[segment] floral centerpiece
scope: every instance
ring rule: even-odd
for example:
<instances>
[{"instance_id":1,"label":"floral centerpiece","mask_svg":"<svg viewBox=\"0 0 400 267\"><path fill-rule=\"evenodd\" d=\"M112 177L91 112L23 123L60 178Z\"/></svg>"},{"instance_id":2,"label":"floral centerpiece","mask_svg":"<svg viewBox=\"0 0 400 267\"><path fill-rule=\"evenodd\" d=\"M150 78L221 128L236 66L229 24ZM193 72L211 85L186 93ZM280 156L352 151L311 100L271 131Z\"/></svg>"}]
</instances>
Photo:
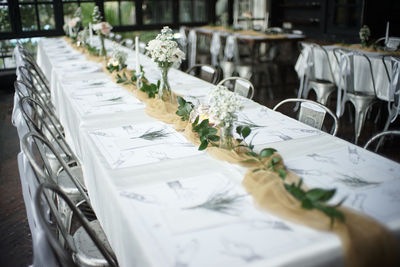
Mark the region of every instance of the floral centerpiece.
<instances>
[{"instance_id":1,"label":"floral centerpiece","mask_svg":"<svg viewBox=\"0 0 400 267\"><path fill-rule=\"evenodd\" d=\"M81 9L82 8L78 7L74 14L72 19L69 19L67 23L64 26L64 30L67 35L72 38L75 39L78 37L78 33L82 26L82 14Z\"/></svg>"},{"instance_id":2,"label":"floral centerpiece","mask_svg":"<svg viewBox=\"0 0 400 267\"><path fill-rule=\"evenodd\" d=\"M114 71L120 71L126 67L126 62L128 55L126 52L119 50L117 46L114 46L114 47L111 58L109 60L106 67L109 72L111 73Z\"/></svg>"},{"instance_id":3,"label":"floral centerpiece","mask_svg":"<svg viewBox=\"0 0 400 267\"><path fill-rule=\"evenodd\" d=\"M85 46L89 37L89 29L90 28L86 27L84 29L78 32L77 37L77 45L80 46Z\"/></svg>"},{"instance_id":4,"label":"floral centerpiece","mask_svg":"<svg viewBox=\"0 0 400 267\"><path fill-rule=\"evenodd\" d=\"M101 47L100 55L106 57L107 55L104 42L104 37L108 35L111 31L112 27L109 23L102 20L103 19L100 13L98 6L95 6L93 10L92 18L93 22L93 29L98 35L100 39Z\"/></svg>"},{"instance_id":5,"label":"floral centerpiece","mask_svg":"<svg viewBox=\"0 0 400 267\"><path fill-rule=\"evenodd\" d=\"M210 117L210 121L219 127L220 133L220 147L228 149L233 149L233 125L237 118L237 112L243 108L239 95L235 93L228 90L227 87L220 85L210 92L208 97L209 107L208 112Z\"/></svg>"},{"instance_id":6,"label":"floral centerpiece","mask_svg":"<svg viewBox=\"0 0 400 267\"><path fill-rule=\"evenodd\" d=\"M367 47L368 45L368 43L370 35L370 30L368 26L367 25L363 25L363 26L360 30L359 35L361 43L361 44L363 47Z\"/></svg>"},{"instance_id":7,"label":"floral centerpiece","mask_svg":"<svg viewBox=\"0 0 400 267\"><path fill-rule=\"evenodd\" d=\"M155 61L160 69L161 73L161 81L158 95L160 99L169 98L172 104L172 97L171 90L170 86L168 82L168 73L171 66L175 63L179 63L185 58L185 54L179 49L176 41L174 41L173 35L173 31L168 27L164 27L154 40L151 40L146 48L148 50L153 61Z\"/></svg>"},{"instance_id":8,"label":"floral centerpiece","mask_svg":"<svg viewBox=\"0 0 400 267\"><path fill-rule=\"evenodd\" d=\"M253 27L253 16L252 12L248 11L246 11L242 13L242 17L244 18L246 22L246 26L247 30L251 30Z\"/></svg>"}]
</instances>

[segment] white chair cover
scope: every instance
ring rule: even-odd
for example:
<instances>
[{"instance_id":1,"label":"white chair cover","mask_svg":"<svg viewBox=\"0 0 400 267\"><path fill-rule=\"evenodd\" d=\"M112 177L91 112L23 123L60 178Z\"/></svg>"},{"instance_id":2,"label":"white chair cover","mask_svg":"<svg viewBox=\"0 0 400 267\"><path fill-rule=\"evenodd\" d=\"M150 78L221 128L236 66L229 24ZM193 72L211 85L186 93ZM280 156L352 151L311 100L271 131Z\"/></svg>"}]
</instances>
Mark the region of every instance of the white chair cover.
<instances>
[{"instance_id":1,"label":"white chair cover","mask_svg":"<svg viewBox=\"0 0 400 267\"><path fill-rule=\"evenodd\" d=\"M389 112L395 112L392 115L391 123L395 121L397 117L400 112L400 59L393 57L391 57L392 67L391 76L390 91L390 99L393 99L394 103L393 104L393 110L391 111L390 103L391 103L389 100L388 104Z\"/></svg>"},{"instance_id":2,"label":"white chair cover","mask_svg":"<svg viewBox=\"0 0 400 267\"><path fill-rule=\"evenodd\" d=\"M49 244L46 237L44 232L40 226L36 213L34 202L34 195L36 192L38 185L35 175L25 155L21 151L18 155L18 165L20 176L23 196L26 208L27 216L32 238L33 254L33 266L35 267L58 266L57 261Z\"/></svg>"},{"instance_id":3,"label":"white chair cover","mask_svg":"<svg viewBox=\"0 0 400 267\"><path fill-rule=\"evenodd\" d=\"M187 53L187 46L188 42L185 30L186 30L186 28L185 26L181 26L179 30L180 35L180 39L179 37L178 41L181 46L182 50L186 55Z\"/></svg>"},{"instance_id":4,"label":"white chair cover","mask_svg":"<svg viewBox=\"0 0 400 267\"><path fill-rule=\"evenodd\" d=\"M214 66L218 66L218 59L221 47L221 43L220 34L219 32L214 32L212 37L210 46L211 60L211 64Z\"/></svg>"},{"instance_id":5,"label":"white chair cover","mask_svg":"<svg viewBox=\"0 0 400 267\"><path fill-rule=\"evenodd\" d=\"M343 114L344 110L344 106L343 97L344 96L346 95L347 89L349 86L349 77L351 73L351 59L352 53L341 52L341 53L339 61L339 70L340 72L338 88L337 101L336 114L339 119Z\"/></svg>"},{"instance_id":6,"label":"white chair cover","mask_svg":"<svg viewBox=\"0 0 400 267\"><path fill-rule=\"evenodd\" d=\"M311 45L303 43L303 45L302 43L303 48L295 65L295 70L297 73L300 80L300 83L297 98L301 98L304 90L304 86L308 83L309 76L313 67L314 61L313 63L312 49Z\"/></svg>"},{"instance_id":7,"label":"white chair cover","mask_svg":"<svg viewBox=\"0 0 400 267\"><path fill-rule=\"evenodd\" d=\"M235 35L229 35L226 40L226 42L224 52L224 59L227 61L232 61L232 60L237 64L239 64L239 53L237 39Z\"/></svg>"},{"instance_id":8,"label":"white chair cover","mask_svg":"<svg viewBox=\"0 0 400 267\"><path fill-rule=\"evenodd\" d=\"M188 37L189 53L188 62L189 68L195 65L196 59L197 41L197 37L196 32L193 28L192 30L190 30Z\"/></svg>"},{"instance_id":9,"label":"white chair cover","mask_svg":"<svg viewBox=\"0 0 400 267\"><path fill-rule=\"evenodd\" d=\"M14 95L14 104L11 119L12 124L17 128L17 130L20 140L28 131L28 129L26 124L23 118L22 112L20 109L19 104L20 98L19 96L16 92ZM16 62L16 70L17 80L21 80L21 75L18 68L20 66L25 66L24 61L19 50L18 44L14 49L13 54L13 56ZM25 86L20 85L19 89L20 89L22 94L27 95L27 92Z\"/></svg>"}]
</instances>

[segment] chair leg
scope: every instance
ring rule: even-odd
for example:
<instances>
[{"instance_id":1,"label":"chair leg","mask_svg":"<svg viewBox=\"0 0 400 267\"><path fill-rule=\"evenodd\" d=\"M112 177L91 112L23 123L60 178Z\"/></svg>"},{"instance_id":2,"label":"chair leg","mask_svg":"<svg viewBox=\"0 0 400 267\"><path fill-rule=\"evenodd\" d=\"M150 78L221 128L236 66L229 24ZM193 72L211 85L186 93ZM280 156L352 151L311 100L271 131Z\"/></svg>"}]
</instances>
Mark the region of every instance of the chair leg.
<instances>
[{"instance_id":1,"label":"chair leg","mask_svg":"<svg viewBox=\"0 0 400 267\"><path fill-rule=\"evenodd\" d=\"M364 123L366 115L366 112L360 110L358 113L356 110L355 119L355 144L359 143L358 142L358 139L360 135L362 127Z\"/></svg>"},{"instance_id":2,"label":"chair leg","mask_svg":"<svg viewBox=\"0 0 400 267\"><path fill-rule=\"evenodd\" d=\"M359 137L361 133L362 128L366 118L367 113L373 101L369 101L371 102L361 102L363 103L358 102L354 103L353 104L355 108L355 144L359 143L358 142ZM361 104L359 105L356 103L360 103Z\"/></svg>"},{"instance_id":3,"label":"chair leg","mask_svg":"<svg viewBox=\"0 0 400 267\"><path fill-rule=\"evenodd\" d=\"M384 127L383 131L387 131L395 113L395 110L392 109L389 114L386 122L384 126ZM379 148L384 142L384 136L382 136L379 140L375 148L375 152L377 152Z\"/></svg>"}]
</instances>

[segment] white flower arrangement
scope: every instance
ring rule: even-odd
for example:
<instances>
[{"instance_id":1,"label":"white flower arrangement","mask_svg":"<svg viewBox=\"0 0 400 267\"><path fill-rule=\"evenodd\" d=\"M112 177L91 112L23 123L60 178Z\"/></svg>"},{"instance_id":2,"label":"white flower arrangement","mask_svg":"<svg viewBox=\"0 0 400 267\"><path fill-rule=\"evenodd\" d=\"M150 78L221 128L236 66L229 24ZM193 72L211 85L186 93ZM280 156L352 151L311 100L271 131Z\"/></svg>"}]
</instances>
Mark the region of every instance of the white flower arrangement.
<instances>
[{"instance_id":1,"label":"white flower arrangement","mask_svg":"<svg viewBox=\"0 0 400 267\"><path fill-rule=\"evenodd\" d=\"M161 31L154 40L151 40L148 44L146 48L149 52L152 59L154 61L160 65L160 67L169 67L173 64L177 62L181 62L185 57L184 52L179 49L176 41L174 41L173 34L172 30L166 26Z\"/></svg>"},{"instance_id":2,"label":"white flower arrangement","mask_svg":"<svg viewBox=\"0 0 400 267\"><path fill-rule=\"evenodd\" d=\"M110 59L107 64L107 69L111 72L113 72L115 70L119 71L126 67L126 62L128 55L127 53L123 51L118 49L117 45L114 45L112 55Z\"/></svg>"},{"instance_id":3,"label":"white flower arrangement","mask_svg":"<svg viewBox=\"0 0 400 267\"><path fill-rule=\"evenodd\" d=\"M240 97L235 93L228 90L227 87L220 85L210 92L208 96L210 121L212 121L217 125L224 128L228 129L232 127L234 122L237 118L237 112L243 108Z\"/></svg>"},{"instance_id":4,"label":"white flower arrangement","mask_svg":"<svg viewBox=\"0 0 400 267\"><path fill-rule=\"evenodd\" d=\"M102 21L104 22L100 22L93 25L93 30L97 32L98 34L100 33L106 36L107 35L110 33L113 27L107 22Z\"/></svg>"}]
</instances>

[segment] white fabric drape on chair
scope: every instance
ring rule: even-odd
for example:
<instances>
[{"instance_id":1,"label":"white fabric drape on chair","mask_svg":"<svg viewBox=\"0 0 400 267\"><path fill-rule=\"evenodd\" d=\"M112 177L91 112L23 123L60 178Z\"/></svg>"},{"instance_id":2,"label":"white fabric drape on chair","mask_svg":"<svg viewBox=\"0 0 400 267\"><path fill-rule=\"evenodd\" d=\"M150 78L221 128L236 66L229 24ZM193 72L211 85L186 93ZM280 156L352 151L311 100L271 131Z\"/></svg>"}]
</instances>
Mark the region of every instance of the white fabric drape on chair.
<instances>
[{"instance_id":1,"label":"white fabric drape on chair","mask_svg":"<svg viewBox=\"0 0 400 267\"><path fill-rule=\"evenodd\" d=\"M237 39L235 35L229 35L226 40L226 42L224 52L224 59L227 61L231 61L233 60L237 65L239 62L239 53Z\"/></svg>"},{"instance_id":2,"label":"white fabric drape on chair","mask_svg":"<svg viewBox=\"0 0 400 267\"><path fill-rule=\"evenodd\" d=\"M196 64L196 58L197 42L197 38L196 31L192 29L193 30L190 30L188 37L189 54L188 61L189 68Z\"/></svg>"},{"instance_id":3,"label":"white fabric drape on chair","mask_svg":"<svg viewBox=\"0 0 400 267\"><path fill-rule=\"evenodd\" d=\"M211 41L210 49L211 57L211 65L216 66L218 66L218 59L221 47L221 42L220 33L218 32L214 32Z\"/></svg>"}]
</instances>

